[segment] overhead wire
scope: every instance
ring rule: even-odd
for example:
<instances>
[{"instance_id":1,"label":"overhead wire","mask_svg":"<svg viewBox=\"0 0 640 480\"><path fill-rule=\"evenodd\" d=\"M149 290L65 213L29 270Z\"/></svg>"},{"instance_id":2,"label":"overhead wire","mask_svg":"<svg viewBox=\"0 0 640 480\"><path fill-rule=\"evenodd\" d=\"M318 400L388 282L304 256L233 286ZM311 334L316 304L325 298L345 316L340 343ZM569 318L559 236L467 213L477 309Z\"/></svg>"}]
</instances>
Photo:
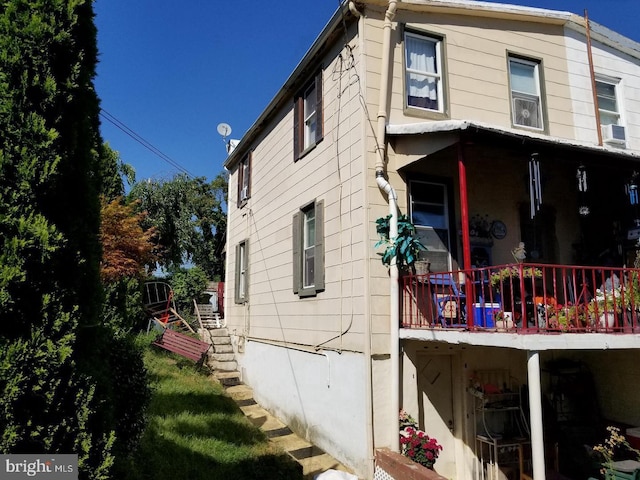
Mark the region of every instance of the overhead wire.
<instances>
[{"instance_id":1,"label":"overhead wire","mask_svg":"<svg viewBox=\"0 0 640 480\"><path fill-rule=\"evenodd\" d=\"M192 178L196 177L184 167L160 150L129 127L113 115L104 109L100 107L100 116L116 127L135 141L139 143L161 159L180 171Z\"/></svg>"}]
</instances>

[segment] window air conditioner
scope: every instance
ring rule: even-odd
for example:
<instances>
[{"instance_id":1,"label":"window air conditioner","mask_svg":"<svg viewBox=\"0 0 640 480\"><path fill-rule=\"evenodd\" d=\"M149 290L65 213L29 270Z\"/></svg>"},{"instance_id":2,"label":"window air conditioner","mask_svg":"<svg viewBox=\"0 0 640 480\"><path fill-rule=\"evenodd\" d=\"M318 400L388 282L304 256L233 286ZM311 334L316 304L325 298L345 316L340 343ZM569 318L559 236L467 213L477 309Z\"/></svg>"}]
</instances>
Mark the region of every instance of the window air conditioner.
<instances>
[{"instance_id":1,"label":"window air conditioner","mask_svg":"<svg viewBox=\"0 0 640 480\"><path fill-rule=\"evenodd\" d=\"M240 200L243 201L247 199L248 197L248 186L244 186L241 190L240 196Z\"/></svg>"},{"instance_id":2,"label":"window air conditioner","mask_svg":"<svg viewBox=\"0 0 640 480\"><path fill-rule=\"evenodd\" d=\"M610 144L620 145L624 146L626 143L626 135L624 126L618 125L609 124L607 125L602 125L602 137L604 142Z\"/></svg>"}]
</instances>

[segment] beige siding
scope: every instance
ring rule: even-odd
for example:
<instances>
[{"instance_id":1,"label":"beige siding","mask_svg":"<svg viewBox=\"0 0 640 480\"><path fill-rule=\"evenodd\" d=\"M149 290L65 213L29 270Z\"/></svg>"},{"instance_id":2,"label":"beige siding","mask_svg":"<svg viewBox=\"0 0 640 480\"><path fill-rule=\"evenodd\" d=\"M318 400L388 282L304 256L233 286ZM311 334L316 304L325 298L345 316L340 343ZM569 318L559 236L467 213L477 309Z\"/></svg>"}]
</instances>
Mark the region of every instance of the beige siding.
<instances>
[{"instance_id":1,"label":"beige siding","mask_svg":"<svg viewBox=\"0 0 640 480\"><path fill-rule=\"evenodd\" d=\"M238 334L256 338L313 346L321 343L325 346L359 351L363 349L364 310L364 259L367 251L366 243L363 187L362 116L358 98L361 86L354 82L356 63L350 71L346 61L341 63L338 57L339 52L346 60L348 51L335 49L317 63L324 65L323 90L324 139L313 150L297 162L293 163L293 101L276 115L274 122L253 148L251 198L240 211L235 204L237 171L232 171L230 177L230 215L228 247L229 258L227 315L229 328ZM292 291L292 217L300 208L315 200L324 200L325 275L326 289L315 297L301 299ZM246 237L249 241L249 302L243 306L234 304L235 245ZM355 42L352 61L357 61L359 53Z\"/></svg>"},{"instance_id":2,"label":"beige siding","mask_svg":"<svg viewBox=\"0 0 640 480\"><path fill-rule=\"evenodd\" d=\"M544 77L544 95L548 124L548 130L551 135L574 139L565 46L562 27L504 20L461 16L408 13L401 10L395 20L412 28L443 37L445 45L445 66L450 119L471 119L511 128L507 64L508 52L541 60ZM423 121L421 117L404 112L403 42L400 28L394 30L393 90L389 123L399 124ZM367 66L370 101L374 104L377 100L380 70L378 48L369 48L371 44L378 46L382 33L382 17L369 19L367 26L368 40L375 39L366 46L370 49Z\"/></svg>"}]
</instances>

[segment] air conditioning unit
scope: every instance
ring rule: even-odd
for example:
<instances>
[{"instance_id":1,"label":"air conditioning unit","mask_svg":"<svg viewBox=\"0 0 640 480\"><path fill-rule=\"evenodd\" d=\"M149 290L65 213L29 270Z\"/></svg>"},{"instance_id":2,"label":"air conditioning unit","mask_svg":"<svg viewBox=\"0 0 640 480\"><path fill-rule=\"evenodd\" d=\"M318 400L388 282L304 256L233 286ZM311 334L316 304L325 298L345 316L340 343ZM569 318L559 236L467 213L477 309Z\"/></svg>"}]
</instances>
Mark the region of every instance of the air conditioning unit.
<instances>
[{"instance_id":1,"label":"air conditioning unit","mask_svg":"<svg viewBox=\"0 0 640 480\"><path fill-rule=\"evenodd\" d=\"M244 186L241 190L240 196L240 200L243 201L247 199L248 197L248 186Z\"/></svg>"},{"instance_id":2,"label":"air conditioning unit","mask_svg":"<svg viewBox=\"0 0 640 480\"><path fill-rule=\"evenodd\" d=\"M626 145L626 136L625 127L620 125L609 124L607 125L602 125L602 137L604 142L608 144L621 145L623 146Z\"/></svg>"},{"instance_id":3,"label":"air conditioning unit","mask_svg":"<svg viewBox=\"0 0 640 480\"><path fill-rule=\"evenodd\" d=\"M520 98L513 98L514 124L521 126L536 128L541 128L540 116L539 115L538 101L536 100Z\"/></svg>"}]
</instances>

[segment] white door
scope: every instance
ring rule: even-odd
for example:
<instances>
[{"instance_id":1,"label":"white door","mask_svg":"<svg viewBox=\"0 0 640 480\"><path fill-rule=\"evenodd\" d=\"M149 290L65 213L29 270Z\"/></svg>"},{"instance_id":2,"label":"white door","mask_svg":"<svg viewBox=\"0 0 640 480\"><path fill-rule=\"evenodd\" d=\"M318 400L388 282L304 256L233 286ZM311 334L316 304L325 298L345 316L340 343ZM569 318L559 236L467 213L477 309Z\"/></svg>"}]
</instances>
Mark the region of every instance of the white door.
<instances>
[{"instance_id":1,"label":"white door","mask_svg":"<svg viewBox=\"0 0 640 480\"><path fill-rule=\"evenodd\" d=\"M452 362L453 358L449 355L419 355L417 374L418 379L419 423L421 428L431 437L435 437L444 448L436 462L434 468L439 474L447 478L456 478L454 437L453 433L454 425Z\"/></svg>"}]
</instances>

